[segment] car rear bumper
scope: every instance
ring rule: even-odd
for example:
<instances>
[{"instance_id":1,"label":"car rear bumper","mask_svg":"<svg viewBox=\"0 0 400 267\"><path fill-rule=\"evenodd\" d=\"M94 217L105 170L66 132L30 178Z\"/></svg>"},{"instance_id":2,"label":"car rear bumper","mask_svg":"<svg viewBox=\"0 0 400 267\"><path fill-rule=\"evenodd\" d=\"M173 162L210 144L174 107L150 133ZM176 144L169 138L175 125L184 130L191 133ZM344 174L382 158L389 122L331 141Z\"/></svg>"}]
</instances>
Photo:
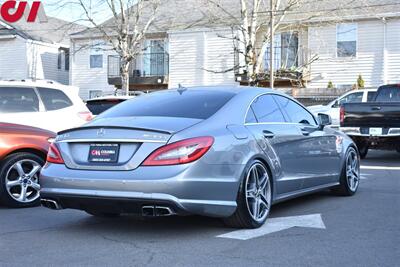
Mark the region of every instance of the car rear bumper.
<instances>
[{"instance_id":1,"label":"car rear bumper","mask_svg":"<svg viewBox=\"0 0 400 267\"><path fill-rule=\"evenodd\" d=\"M367 137L372 137L370 138L379 137L386 138L395 137L400 137L400 128L377 128L382 130L381 134L374 135L370 134L370 127L340 127L339 130L350 136Z\"/></svg>"},{"instance_id":2,"label":"car rear bumper","mask_svg":"<svg viewBox=\"0 0 400 267\"><path fill-rule=\"evenodd\" d=\"M132 171L90 171L72 170L62 165L52 164L43 168L40 179L42 199L54 200L62 208L70 208L84 210L95 210L100 212L117 213L128 213L141 214L143 206L159 206L168 207L176 214L180 215L193 214L217 217L226 217L232 215L236 208L236 198L240 179L241 165L226 166L214 165L206 166L207 173L216 173L214 177L203 177L204 167L197 169L193 164L190 168L183 166L141 167Z\"/></svg>"}]
</instances>

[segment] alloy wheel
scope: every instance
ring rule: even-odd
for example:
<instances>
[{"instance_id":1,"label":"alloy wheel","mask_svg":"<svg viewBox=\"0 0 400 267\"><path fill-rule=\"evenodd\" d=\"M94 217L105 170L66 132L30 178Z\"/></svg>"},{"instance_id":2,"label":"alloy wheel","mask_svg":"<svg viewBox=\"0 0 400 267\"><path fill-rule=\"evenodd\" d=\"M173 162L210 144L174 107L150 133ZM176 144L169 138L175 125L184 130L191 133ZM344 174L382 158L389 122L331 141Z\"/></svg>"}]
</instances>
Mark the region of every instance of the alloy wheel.
<instances>
[{"instance_id":1,"label":"alloy wheel","mask_svg":"<svg viewBox=\"0 0 400 267\"><path fill-rule=\"evenodd\" d=\"M267 169L261 163L257 163L252 166L248 172L246 179L246 202L248 210L251 216L254 220L258 222L262 222L265 220L269 213L272 198L270 181Z\"/></svg>"},{"instance_id":2,"label":"alloy wheel","mask_svg":"<svg viewBox=\"0 0 400 267\"><path fill-rule=\"evenodd\" d=\"M6 174L5 181L6 190L11 197L15 200L21 203L29 203L33 202L39 198L40 189L39 180L39 173L42 166L37 162L29 159L25 159L17 162L12 165L8 170Z\"/></svg>"},{"instance_id":3,"label":"alloy wheel","mask_svg":"<svg viewBox=\"0 0 400 267\"><path fill-rule=\"evenodd\" d=\"M359 184L360 178L360 165L358 156L355 150L350 150L346 159L346 176L348 184L350 190L354 192L356 191Z\"/></svg>"}]
</instances>

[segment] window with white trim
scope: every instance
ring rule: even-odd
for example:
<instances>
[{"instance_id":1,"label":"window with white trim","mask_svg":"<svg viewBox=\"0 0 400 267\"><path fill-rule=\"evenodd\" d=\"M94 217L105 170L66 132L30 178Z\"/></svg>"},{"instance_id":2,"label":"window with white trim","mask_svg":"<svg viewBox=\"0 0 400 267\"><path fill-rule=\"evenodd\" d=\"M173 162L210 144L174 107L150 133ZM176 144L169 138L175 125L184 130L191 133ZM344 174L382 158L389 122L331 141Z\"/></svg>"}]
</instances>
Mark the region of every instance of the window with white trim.
<instances>
[{"instance_id":1,"label":"window with white trim","mask_svg":"<svg viewBox=\"0 0 400 267\"><path fill-rule=\"evenodd\" d=\"M355 57L357 54L357 24L355 23L343 23L341 24L337 24L336 29L337 53L337 57Z\"/></svg>"},{"instance_id":2,"label":"window with white trim","mask_svg":"<svg viewBox=\"0 0 400 267\"><path fill-rule=\"evenodd\" d=\"M90 68L103 68L103 48L104 42L98 42L100 43L96 43L92 44L90 51L90 63L89 61Z\"/></svg>"},{"instance_id":3,"label":"window with white trim","mask_svg":"<svg viewBox=\"0 0 400 267\"><path fill-rule=\"evenodd\" d=\"M278 33L274 35L274 70L285 69L289 69L294 68L298 66L299 41L298 32L281 32L283 33ZM270 57L270 45L266 43L267 47L264 56L264 69L269 71Z\"/></svg>"},{"instance_id":4,"label":"window with white trim","mask_svg":"<svg viewBox=\"0 0 400 267\"><path fill-rule=\"evenodd\" d=\"M58 50L57 67L60 71L61 70L69 71L69 49L67 48L59 48Z\"/></svg>"},{"instance_id":5,"label":"window with white trim","mask_svg":"<svg viewBox=\"0 0 400 267\"><path fill-rule=\"evenodd\" d=\"M100 97L102 96L103 92L102 90L89 90L89 99Z\"/></svg>"}]
</instances>

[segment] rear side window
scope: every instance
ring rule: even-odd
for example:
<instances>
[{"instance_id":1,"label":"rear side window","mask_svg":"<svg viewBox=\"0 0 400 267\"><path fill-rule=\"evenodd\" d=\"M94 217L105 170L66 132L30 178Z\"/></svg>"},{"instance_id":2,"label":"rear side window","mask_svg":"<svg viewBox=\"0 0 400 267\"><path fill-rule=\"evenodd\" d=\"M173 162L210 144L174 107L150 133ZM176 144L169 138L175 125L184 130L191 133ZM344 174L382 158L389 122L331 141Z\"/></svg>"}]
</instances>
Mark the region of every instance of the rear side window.
<instances>
[{"instance_id":1,"label":"rear side window","mask_svg":"<svg viewBox=\"0 0 400 267\"><path fill-rule=\"evenodd\" d=\"M248 123L257 123L257 120L254 112L252 107L250 107L246 116L245 122Z\"/></svg>"},{"instance_id":2,"label":"rear side window","mask_svg":"<svg viewBox=\"0 0 400 267\"><path fill-rule=\"evenodd\" d=\"M357 93L352 93L344 97L339 100L339 105L341 105L347 103L358 103L362 102L363 94L363 92L355 92Z\"/></svg>"},{"instance_id":3,"label":"rear side window","mask_svg":"<svg viewBox=\"0 0 400 267\"><path fill-rule=\"evenodd\" d=\"M376 99L374 100L377 102L400 102L400 87L392 86L384 86L386 87L382 87L378 90Z\"/></svg>"},{"instance_id":4,"label":"rear side window","mask_svg":"<svg viewBox=\"0 0 400 267\"><path fill-rule=\"evenodd\" d=\"M86 105L93 115L98 115L103 112L120 103L124 101L125 100L95 100L93 101L88 101Z\"/></svg>"},{"instance_id":5,"label":"rear side window","mask_svg":"<svg viewBox=\"0 0 400 267\"><path fill-rule=\"evenodd\" d=\"M37 96L33 88L15 87L0 87L0 113L8 113L31 112L39 112L39 101Z\"/></svg>"},{"instance_id":6,"label":"rear side window","mask_svg":"<svg viewBox=\"0 0 400 267\"><path fill-rule=\"evenodd\" d=\"M57 110L72 106L73 105L72 101L68 98L66 94L59 90L55 89L42 88L38 88L38 90L46 110L50 111Z\"/></svg>"},{"instance_id":7,"label":"rear side window","mask_svg":"<svg viewBox=\"0 0 400 267\"><path fill-rule=\"evenodd\" d=\"M253 102L252 106L251 106L259 123L274 123L285 122L285 119L278 105L271 95L264 95L259 97Z\"/></svg>"},{"instance_id":8,"label":"rear side window","mask_svg":"<svg viewBox=\"0 0 400 267\"><path fill-rule=\"evenodd\" d=\"M122 103L101 114L98 118L125 117L145 116L164 117L175 117L201 119L206 119L213 115L231 99L236 94L225 91L189 90L181 91L170 90L172 91L166 91L148 94Z\"/></svg>"},{"instance_id":9,"label":"rear side window","mask_svg":"<svg viewBox=\"0 0 400 267\"><path fill-rule=\"evenodd\" d=\"M377 92L373 91L371 91L367 93L367 102L370 102L374 100Z\"/></svg>"},{"instance_id":10,"label":"rear side window","mask_svg":"<svg viewBox=\"0 0 400 267\"><path fill-rule=\"evenodd\" d=\"M278 101L289 117L292 123L298 123L303 124L312 125L316 126L317 125L313 116L304 108L303 107L292 100L288 98L281 96L276 95L275 98Z\"/></svg>"}]
</instances>

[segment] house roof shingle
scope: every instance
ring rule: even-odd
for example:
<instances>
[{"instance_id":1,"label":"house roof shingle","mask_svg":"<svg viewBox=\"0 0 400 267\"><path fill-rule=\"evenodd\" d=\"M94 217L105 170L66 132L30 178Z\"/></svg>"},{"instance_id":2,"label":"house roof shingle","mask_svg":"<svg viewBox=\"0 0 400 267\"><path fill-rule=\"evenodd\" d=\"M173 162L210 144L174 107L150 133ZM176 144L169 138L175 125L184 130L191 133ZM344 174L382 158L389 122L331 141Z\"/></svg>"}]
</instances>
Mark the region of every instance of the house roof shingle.
<instances>
[{"instance_id":1,"label":"house roof shingle","mask_svg":"<svg viewBox=\"0 0 400 267\"><path fill-rule=\"evenodd\" d=\"M7 35L18 35L26 39L28 39L50 43L59 43L65 45L69 45L70 34L87 29L87 27L78 24L65 21L57 18L51 17L47 17L48 21L43 23L37 21L33 23L29 23L22 19L17 22L12 24L3 22L11 27L5 27L0 25L0 34Z\"/></svg>"},{"instance_id":2,"label":"house roof shingle","mask_svg":"<svg viewBox=\"0 0 400 267\"><path fill-rule=\"evenodd\" d=\"M238 25L240 22L240 0L163 0L158 10L158 15L148 32L163 32L193 28L197 28ZM286 13L283 23L305 23L320 22L334 20L349 20L361 18L371 18L395 13L400 17L400 2L397 0L305 0L300 2L301 4ZM82 37L96 35L97 30L93 28L89 28L85 30L72 35L72 37ZM262 21L262 16L269 16L269 0L263 0L260 15ZM111 30L116 27L115 20L112 18L101 24L105 29ZM289 0L282 0L281 8L287 6L283 4ZM278 9L277 17L283 12ZM248 1L249 5L253 1ZM264 21L268 22L268 18Z\"/></svg>"}]
</instances>

